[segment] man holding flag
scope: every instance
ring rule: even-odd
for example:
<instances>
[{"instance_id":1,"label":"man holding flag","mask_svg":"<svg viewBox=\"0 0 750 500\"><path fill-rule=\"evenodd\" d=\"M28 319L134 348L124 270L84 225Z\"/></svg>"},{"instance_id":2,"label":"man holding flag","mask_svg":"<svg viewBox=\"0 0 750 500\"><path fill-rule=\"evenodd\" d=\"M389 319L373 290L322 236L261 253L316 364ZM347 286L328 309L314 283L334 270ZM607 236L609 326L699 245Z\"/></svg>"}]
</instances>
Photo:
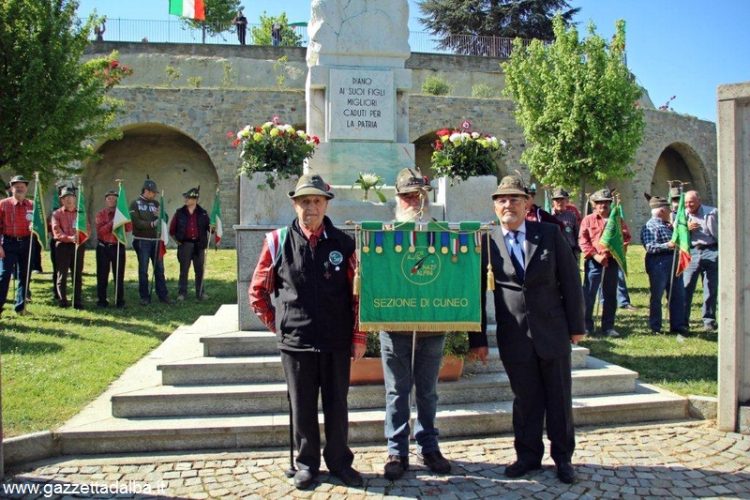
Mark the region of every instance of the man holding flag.
<instances>
[{"instance_id":1,"label":"man holding flag","mask_svg":"<svg viewBox=\"0 0 750 500\"><path fill-rule=\"evenodd\" d=\"M108 307L107 292L110 269L114 275L115 285L115 297L116 307L120 308L124 307L124 281L126 232L132 231L132 226L124 193L124 187L120 185L120 193L111 189L105 195L105 207L96 214L95 221L98 242L96 249L97 277L97 307Z\"/></svg>"},{"instance_id":2,"label":"man holding flag","mask_svg":"<svg viewBox=\"0 0 750 500\"><path fill-rule=\"evenodd\" d=\"M140 196L130 204L129 212L133 231L133 246L138 259L139 292L141 305L145 306L151 304L151 291L149 284L148 268L150 260L153 267L156 286L156 292L160 302L170 304L164 273L163 255L166 250L162 249L164 242L159 235L168 237L167 231L162 228L165 224L166 215L160 216L164 211L159 202L155 199L158 193L156 182L147 178L143 186Z\"/></svg>"},{"instance_id":3,"label":"man holding flag","mask_svg":"<svg viewBox=\"0 0 750 500\"><path fill-rule=\"evenodd\" d=\"M55 257L56 261L56 284L60 307L70 307L67 294L67 280L69 271L73 272L73 308L78 309L83 309L82 298L82 277L85 249L84 244L88 237L90 229L85 217L85 210L82 192L80 200L76 196L75 190L67 186L60 192L61 207L52 213L52 230L56 245Z\"/></svg>"},{"instance_id":4,"label":"man holding flag","mask_svg":"<svg viewBox=\"0 0 750 500\"><path fill-rule=\"evenodd\" d=\"M631 239L631 234L622 217L621 206L617 205L612 209L613 195L610 189L602 189L591 194L591 201L594 205L594 212L582 219L579 236L579 243L584 259L584 280L583 289L585 301L585 326L587 336L594 332L593 312L598 292L601 288L603 299L601 330L606 336L613 337L620 336L614 327L617 304L616 299L618 272L621 267L627 274L625 250Z\"/></svg>"},{"instance_id":5,"label":"man holding flag","mask_svg":"<svg viewBox=\"0 0 750 500\"><path fill-rule=\"evenodd\" d=\"M674 253L675 245L672 228L669 224L670 216L669 201L664 198L647 195L652 216L641 231L641 241L646 250L645 263L645 268L649 277L650 291L650 302L649 325L653 333L661 333L662 317L662 297L666 291L669 307L670 331L684 335L688 334L684 305L684 288L681 275L674 276L673 271Z\"/></svg>"}]
</instances>

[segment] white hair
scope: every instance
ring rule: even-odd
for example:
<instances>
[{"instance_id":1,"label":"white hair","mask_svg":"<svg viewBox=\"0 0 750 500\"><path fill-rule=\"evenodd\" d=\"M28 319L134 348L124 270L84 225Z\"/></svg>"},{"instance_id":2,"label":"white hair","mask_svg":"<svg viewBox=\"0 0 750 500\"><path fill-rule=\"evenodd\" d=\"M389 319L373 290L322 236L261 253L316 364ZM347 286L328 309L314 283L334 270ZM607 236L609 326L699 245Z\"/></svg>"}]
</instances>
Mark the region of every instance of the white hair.
<instances>
[{"instance_id":1,"label":"white hair","mask_svg":"<svg viewBox=\"0 0 750 500\"><path fill-rule=\"evenodd\" d=\"M657 208L652 208L651 211L652 217L659 217L662 211L663 210L667 208L665 207L659 207Z\"/></svg>"}]
</instances>

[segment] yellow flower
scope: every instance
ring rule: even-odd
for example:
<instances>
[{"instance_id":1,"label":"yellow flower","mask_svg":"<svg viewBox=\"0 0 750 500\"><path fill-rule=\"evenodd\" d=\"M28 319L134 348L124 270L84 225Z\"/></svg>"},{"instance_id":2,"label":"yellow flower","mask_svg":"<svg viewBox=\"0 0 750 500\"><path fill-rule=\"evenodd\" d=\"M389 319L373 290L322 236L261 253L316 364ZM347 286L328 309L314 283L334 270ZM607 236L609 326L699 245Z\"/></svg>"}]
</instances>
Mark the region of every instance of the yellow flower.
<instances>
[{"instance_id":1,"label":"yellow flower","mask_svg":"<svg viewBox=\"0 0 750 500\"><path fill-rule=\"evenodd\" d=\"M269 134L271 137L275 137L279 135L279 133L280 133L278 128L272 128L269 133Z\"/></svg>"}]
</instances>

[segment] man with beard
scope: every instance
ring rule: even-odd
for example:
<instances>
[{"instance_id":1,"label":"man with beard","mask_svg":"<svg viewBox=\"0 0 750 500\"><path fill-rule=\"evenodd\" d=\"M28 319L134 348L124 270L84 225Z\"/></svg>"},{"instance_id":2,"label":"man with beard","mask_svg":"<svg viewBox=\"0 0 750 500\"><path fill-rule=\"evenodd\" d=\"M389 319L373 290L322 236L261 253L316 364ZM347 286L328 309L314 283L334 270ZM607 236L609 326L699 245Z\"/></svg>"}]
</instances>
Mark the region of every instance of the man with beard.
<instances>
[{"instance_id":1,"label":"man with beard","mask_svg":"<svg viewBox=\"0 0 750 500\"><path fill-rule=\"evenodd\" d=\"M494 273L494 304L497 321L497 344L514 395L513 408L514 445L517 457L515 462L505 468L505 477L517 478L540 468L544 452L543 433L545 422L551 446L550 454L556 465L559 481L568 484L575 482L575 473L571 460L575 445L572 411L571 345L583 339L584 329L583 297L578 267L562 233L552 224L525 221L525 207L528 197L521 179L513 176L505 176L492 196L495 213L502 226L490 231L488 268ZM481 333L470 334L471 356L486 362L488 353L486 331L485 327ZM484 255L483 268L488 263Z\"/></svg>"},{"instance_id":2,"label":"man with beard","mask_svg":"<svg viewBox=\"0 0 750 500\"><path fill-rule=\"evenodd\" d=\"M380 333L381 354L386 394L385 436L388 443L388 455L384 469L384 477L390 480L398 480L409 467L408 455L410 429L409 424L410 413L409 400L412 384L416 389L417 411L414 434L417 441L420 461L433 472L444 474L450 472L452 466L441 454L438 443L438 431L435 425L438 398L437 384L445 340L445 333L420 332L416 338L411 331L384 332ZM396 222L415 222L428 220L429 204L428 194L432 189L426 178L409 168L400 170L396 180ZM412 340L416 342L412 372Z\"/></svg>"}]
</instances>

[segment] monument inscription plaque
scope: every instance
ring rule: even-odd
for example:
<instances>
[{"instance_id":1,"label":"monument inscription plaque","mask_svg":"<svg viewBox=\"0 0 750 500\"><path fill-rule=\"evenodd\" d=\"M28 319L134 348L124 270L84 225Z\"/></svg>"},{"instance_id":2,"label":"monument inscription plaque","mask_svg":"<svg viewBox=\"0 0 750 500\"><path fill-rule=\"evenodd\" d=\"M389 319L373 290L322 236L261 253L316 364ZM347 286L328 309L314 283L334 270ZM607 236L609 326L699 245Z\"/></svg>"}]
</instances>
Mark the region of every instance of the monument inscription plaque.
<instances>
[{"instance_id":1,"label":"monument inscription plaque","mask_svg":"<svg viewBox=\"0 0 750 500\"><path fill-rule=\"evenodd\" d=\"M394 112L395 104L395 91L392 71L383 71L339 69L331 69L329 89L329 139L389 141L394 141L396 132Z\"/></svg>"}]
</instances>

